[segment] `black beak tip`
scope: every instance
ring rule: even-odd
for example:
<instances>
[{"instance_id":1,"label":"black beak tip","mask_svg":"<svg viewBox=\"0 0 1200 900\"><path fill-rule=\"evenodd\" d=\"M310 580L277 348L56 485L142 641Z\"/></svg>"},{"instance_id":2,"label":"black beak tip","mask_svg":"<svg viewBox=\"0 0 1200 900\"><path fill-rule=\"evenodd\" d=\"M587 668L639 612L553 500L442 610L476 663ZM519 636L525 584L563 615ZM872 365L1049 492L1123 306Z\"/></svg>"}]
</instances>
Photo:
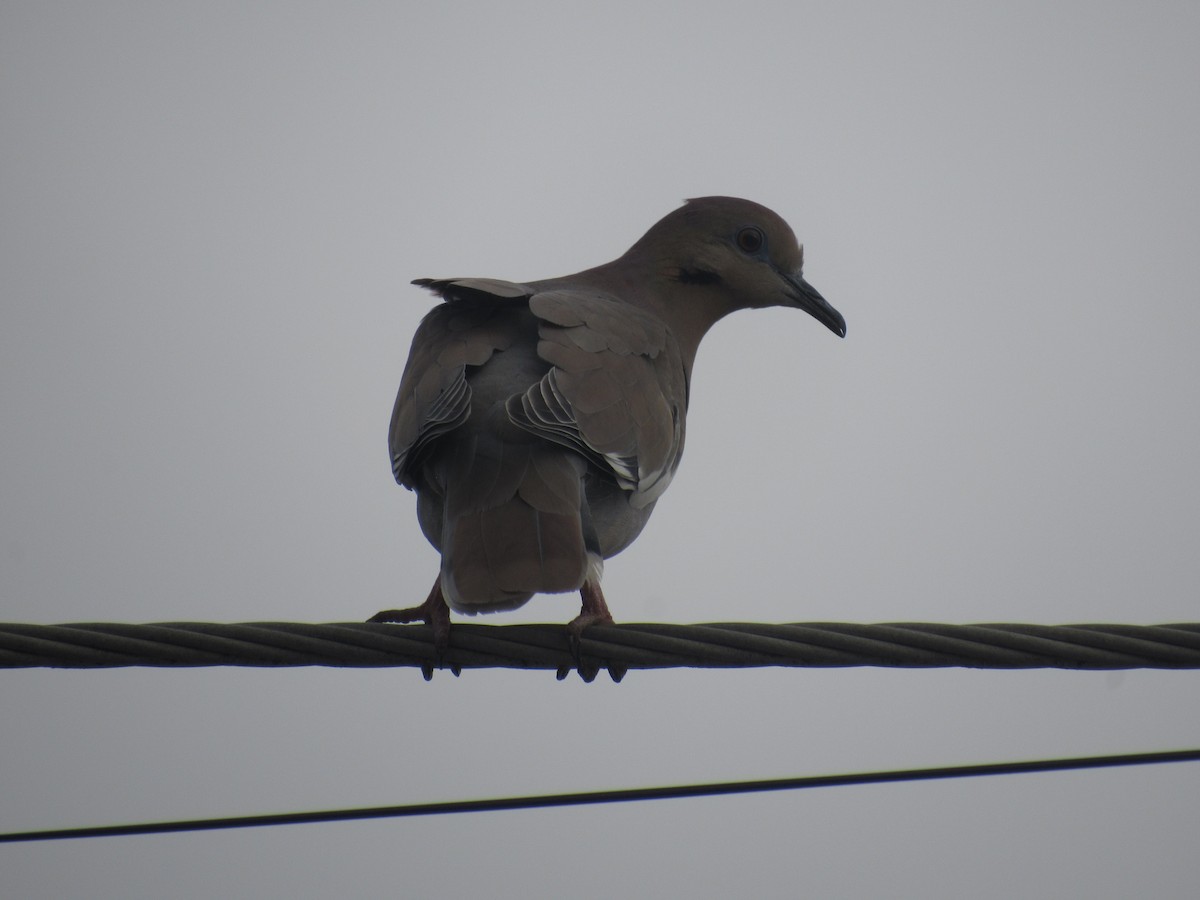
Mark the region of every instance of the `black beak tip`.
<instances>
[{"instance_id":1,"label":"black beak tip","mask_svg":"<svg viewBox=\"0 0 1200 900\"><path fill-rule=\"evenodd\" d=\"M794 297L796 304L815 318L840 338L845 338L847 331L845 319L816 289L801 277L797 277L792 282L797 291Z\"/></svg>"},{"instance_id":2,"label":"black beak tip","mask_svg":"<svg viewBox=\"0 0 1200 900\"><path fill-rule=\"evenodd\" d=\"M838 313L834 312L833 322L827 323L827 327L832 331L840 338L845 338L847 333L847 327L844 318Z\"/></svg>"}]
</instances>

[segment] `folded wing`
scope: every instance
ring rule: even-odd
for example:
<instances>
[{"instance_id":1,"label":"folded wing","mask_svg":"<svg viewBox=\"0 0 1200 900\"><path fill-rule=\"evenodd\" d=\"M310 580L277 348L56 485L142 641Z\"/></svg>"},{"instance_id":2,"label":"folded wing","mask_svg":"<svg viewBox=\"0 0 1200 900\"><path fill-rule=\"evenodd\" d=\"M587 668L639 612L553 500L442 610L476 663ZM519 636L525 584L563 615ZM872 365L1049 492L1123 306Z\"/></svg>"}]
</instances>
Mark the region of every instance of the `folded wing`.
<instances>
[{"instance_id":1,"label":"folded wing","mask_svg":"<svg viewBox=\"0 0 1200 900\"><path fill-rule=\"evenodd\" d=\"M672 480L683 448L687 387L680 353L674 337L657 317L608 295L580 290L554 290L535 293L529 298L529 308L539 320L538 354L553 366L539 382L508 400L508 416L521 428L572 449L613 474L619 485L633 494L629 503L638 509L656 500Z\"/></svg>"},{"instance_id":2,"label":"folded wing","mask_svg":"<svg viewBox=\"0 0 1200 900\"><path fill-rule=\"evenodd\" d=\"M482 366L497 352L507 348L520 338L519 322L511 315L511 303L528 295L529 290L522 285L490 279L466 279L444 280L422 279L413 283L430 288L450 302L434 308L421 322L414 337L394 407L389 433L389 445L394 476L399 483L412 489L420 458L436 438L460 426L470 413L472 391L466 379L466 366Z\"/></svg>"}]
</instances>

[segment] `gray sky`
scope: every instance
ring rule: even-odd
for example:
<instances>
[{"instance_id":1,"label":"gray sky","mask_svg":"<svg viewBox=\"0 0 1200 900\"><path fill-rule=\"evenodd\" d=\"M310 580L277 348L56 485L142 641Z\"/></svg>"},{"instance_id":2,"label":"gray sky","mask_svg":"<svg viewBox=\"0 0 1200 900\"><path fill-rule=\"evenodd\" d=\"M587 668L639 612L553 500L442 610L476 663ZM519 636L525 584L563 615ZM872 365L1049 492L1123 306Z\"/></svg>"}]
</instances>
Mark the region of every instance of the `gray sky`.
<instances>
[{"instance_id":1,"label":"gray sky","mask_svg":"<svg viewBox=\"0 0 1200 900\"><path fill-rule=\"evenodd\" d=\"M640 3L594 4L4 3L0 23L0 618L10 621L346 621L423 599L438 563L416 526L413 496L393 484L385 444L388 416L413 329L432 299L406 283L418 276L482 275L521 280L565 274L614 258L684 197L732 193L775 208L806 243L806 276L848 318L847 340L786 309L739 314L716 327L698 356L684 465L639 543L607 565L605 590L618 621L1180 622L1198 620L1200 297L1200 7L1193 3ZM9 671L0 675L0 831L1192 747L1200 745L1196 673L804 670L634 672L620 685L501 670L422 680L416 670ZM468 816L0 847L0 894L23 898L462 896L1183 897L1195 890L1200 771L1195 765ZM567 621L578 601L558 595L486 622Z\"/></svg>"}]
</instances>

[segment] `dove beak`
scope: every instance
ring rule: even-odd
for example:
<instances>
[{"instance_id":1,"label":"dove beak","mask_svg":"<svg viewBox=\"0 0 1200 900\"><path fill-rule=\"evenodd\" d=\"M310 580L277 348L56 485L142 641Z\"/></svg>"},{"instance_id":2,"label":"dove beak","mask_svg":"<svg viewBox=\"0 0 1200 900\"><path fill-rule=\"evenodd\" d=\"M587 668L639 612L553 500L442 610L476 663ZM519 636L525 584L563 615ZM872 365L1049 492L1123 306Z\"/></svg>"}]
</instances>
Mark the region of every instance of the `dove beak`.
<instances>
[{"instance_id":1,"label":"dove beak","mask_svg":"<svg viewBox=\"0 0 1200 900\"><path fill-rule=\"evenodd\" d=\"M846 324L842 315L826 301L818 291L798 274L783 274L782 276L788 287L787 293L794 304L800 309L808 313L840 337L846 337Z\"/></svg>"}]
</instances>

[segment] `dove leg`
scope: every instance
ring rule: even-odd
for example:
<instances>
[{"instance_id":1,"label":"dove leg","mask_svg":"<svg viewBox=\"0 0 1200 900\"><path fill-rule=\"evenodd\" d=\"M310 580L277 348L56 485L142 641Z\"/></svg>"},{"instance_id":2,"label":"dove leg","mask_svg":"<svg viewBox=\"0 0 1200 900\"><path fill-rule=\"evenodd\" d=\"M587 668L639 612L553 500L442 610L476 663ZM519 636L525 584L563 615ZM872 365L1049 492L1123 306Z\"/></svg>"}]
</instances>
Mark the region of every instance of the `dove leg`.
<instances>
[{"instance_id":1,"label":"dove leg","mask_svg":"<svg viewBox=\"0 0 1200 900\"><path fill-rule=\"evenodd\" d=\"M588 578L584 583L580 591L582 602L581 613L566 626L577 637L589 626L595 624L613 624L613 618L608 608L598 581Z\"/></svg>"},{"instance_id":2,"label":"dove leg","mask_svg":"<svg viewBox=\"0 0 1200 900\"><path fill-rule=\"evenodd\" d=\"M394 623L407 623L422 621L431 626L434 634L434 643L439 652L444 651L448 645L450 625L449 610L444 598L439 577L435 583L426 600L419 606L403 609L382 610L367 620L371 622Z\"/></svg>"},{"instance_id":3,"label":"dove leg","mask_svg":"<svg viewBox=\"0 0 1200 900\"><path fill-rule=\"evenodd\" d=\"M589 577L580 590L582 605L580 614L567 625L568 643L578 671L585 682L590 682L595 678L601 664L595 661L585 661L580 656L580 640L584 630L592 624L613 624L613 618L609 610L597 579ZM619 683L626 671L625 667L609 663L607 667L613 680ZM559 680L565 678L569 669L561 668L558 673Z\"/></svg>"}]
</instances>

